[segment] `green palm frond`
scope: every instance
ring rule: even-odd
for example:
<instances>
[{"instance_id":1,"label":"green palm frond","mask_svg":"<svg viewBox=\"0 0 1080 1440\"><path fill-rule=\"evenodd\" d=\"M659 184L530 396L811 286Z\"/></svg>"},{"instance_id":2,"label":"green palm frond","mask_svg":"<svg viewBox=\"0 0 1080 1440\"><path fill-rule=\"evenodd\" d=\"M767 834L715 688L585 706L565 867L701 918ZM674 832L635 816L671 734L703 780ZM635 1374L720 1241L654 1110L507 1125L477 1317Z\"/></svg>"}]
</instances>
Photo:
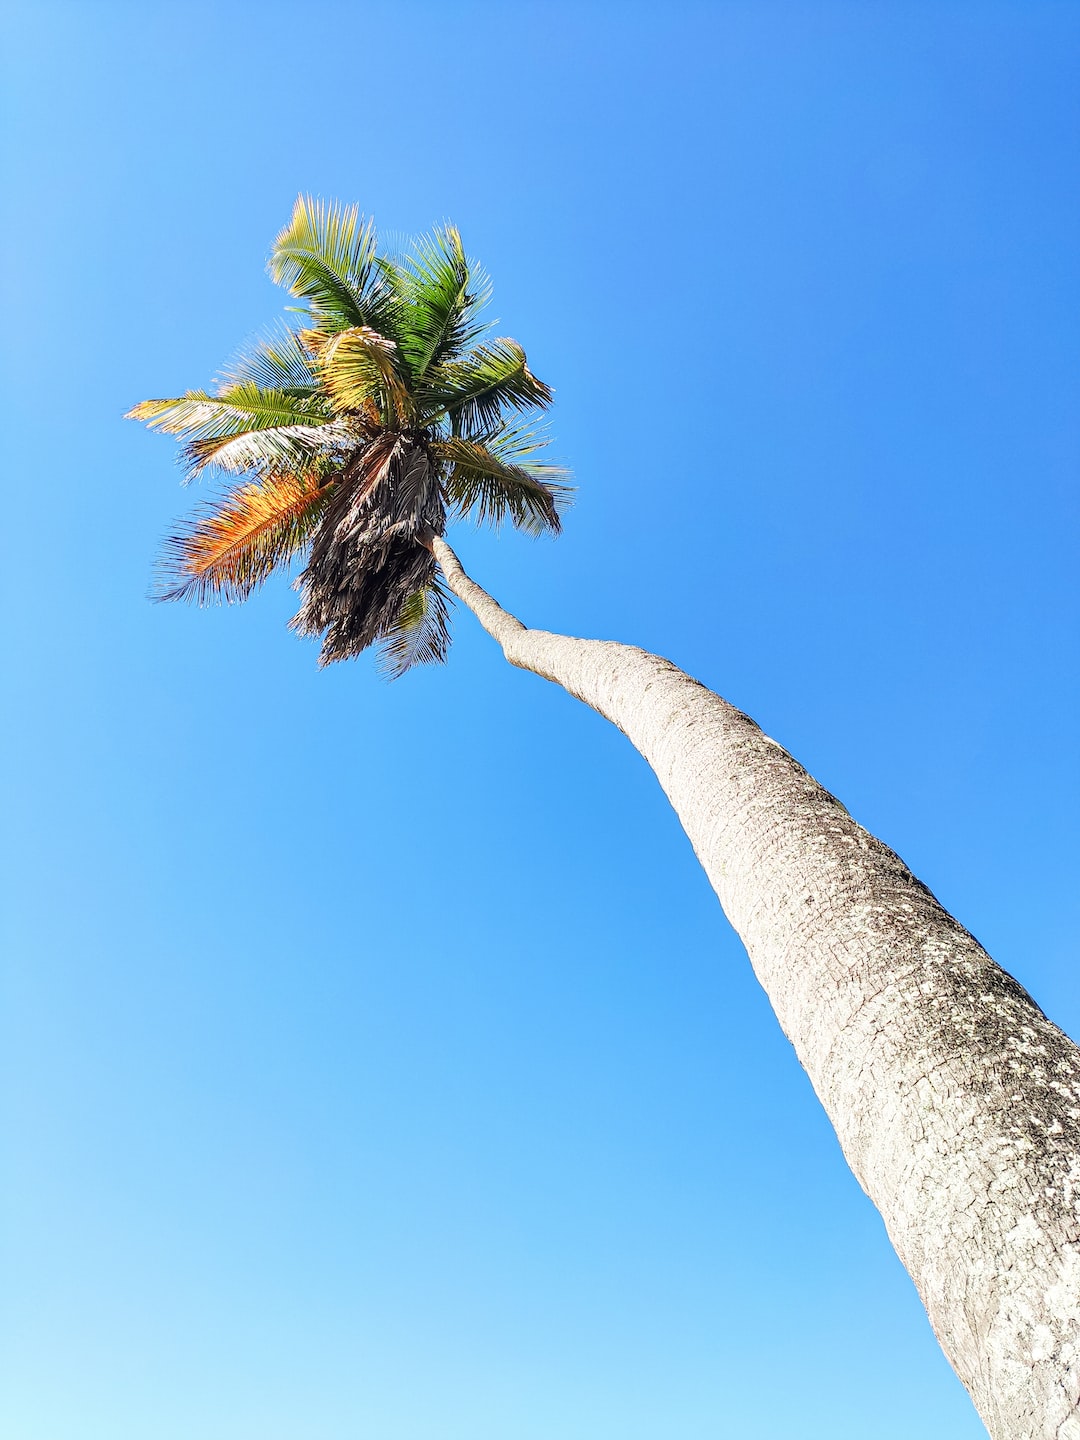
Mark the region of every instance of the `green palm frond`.
<instances>
[{"instance_id":1,"label":"green palm frond","mask_svg":"<svg viewBox=\"0 0 1080 1440\"><path fill-rule=\"evenodd\" d=\"M552 401L552 390L529 371L524 350L512 339L500 338L479 345L459 360L447 361L432 368L423 385L417 387L429 424L444 416L448 416L456 434L496 428L507 413L546 408Z\"/></svg>"},{"instance_id":2,"label":"green palm frond","mask_svg":"<svg viewBox=\"0 0 1080 1440\"><path fill-rule=\"evenodd\" d=\"M240 385L252 384L263 390L274 390L293 398L305 398L317 392L318 379L312 367L309 353L299 334L284 325L280 325L256 337L246 345L223 367L218 388L219 393Z\"/></svg>"},{"instance_id":3,"label":"green palm frond","mask_svg":"<svg viewBox=\"0 0 1080 1440\"><path fill-rule=\"evenodd\" d=\"M376 233L373 223L360 216L357 206L346 207L299 195L290 221L276 237L268 264L270 276L307 304L316 324L331 331L352 326L369 326L382 331L393 310L394 296L381 267L376 264Z\"/></svg>"},{"instance_id":4,"label":"green palm frond","mask_svg":"<svg viewBox=\"0 0 1080 1440\"><path fill-rule=\"evenodd\" d=\"M400 320L401 348L414 380L422 379L434 363L461 355L487 328L478 316L490 298L491 284L482 270L465 256L459 232L452 225L417 239L396 269L396 285L403 305Z\"/></svg>"},{"instance_id":5,"label":"green palm frond","mask_svg":"<svg viewBox=\"0 0 1080 1440\"><path fill-rule=\"evenodd\" d=\"M203 390L192 390L179 397L147 400L134 407L125 417L144 421L152 428L187 439L200 438L224 438L250 430L302 424L318 425L332 418L331 406L323 396L300 399L279 390L263 388L251 381L228 386L215 395Z\"/></svg>"},{"instance_id":6,"label":"green palm frond","mask_svg":"<svg viewBox=\"0 0 1080 1440\"><path fill-rule=\"evenodd\" d=\"M145 421L150 427L183 438L189 480L212 465L236 474L251 468L301 466L330 447L348 442L348 431L340 425L331 425L332 409L326 397L319 394L303 399L281 390L265 389L250 381L229 386L217 394L195 389L175 398L143 401L125 417Z\"/></svg>"},{"instance_id":7,"label":"green palm frond","mask_svg":"<svg viewBox=\"0 0 1080 1440\"><path fill-rule=\"evenodd\" d=\"M454 436L431 444L433 453L449 467L442 486L448 503L462 515L472 514L479 524L500 525L505 519L527 534L558 533L561 528L560 512L569 502L571 493L565 470L553 463L530 460L546 441L534 431L519 430L490 435L482 439Z\"/></svg>"},{"instance_id":8,"label":"green palm frond","mask_svg":"<svg viewBox=\"0 0 1080 1440\"><path fill-rule=\"evenodd\" d=\"M437 574L428 585L412 593L400 610L397 617L381 640L378 664L380 672L390 679L398 678L415 665L445 662L451 641L450 624L451 597Z\"/></svg>"}]
</instances>

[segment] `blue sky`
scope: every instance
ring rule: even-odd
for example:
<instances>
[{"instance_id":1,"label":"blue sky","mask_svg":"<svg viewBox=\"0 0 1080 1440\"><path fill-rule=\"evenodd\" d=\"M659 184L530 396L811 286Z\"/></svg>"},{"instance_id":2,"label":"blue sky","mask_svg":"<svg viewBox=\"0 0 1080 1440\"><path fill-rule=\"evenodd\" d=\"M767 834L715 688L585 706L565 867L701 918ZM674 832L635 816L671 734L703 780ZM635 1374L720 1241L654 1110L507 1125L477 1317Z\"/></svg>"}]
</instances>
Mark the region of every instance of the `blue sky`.
<instances>
[{"instance_id":1,"label":"blue sky","mask_svg":"<svg viewBox=\"0 0 1080 1440\"><path fill-rule=\"evenodd\" d=\"M317 672L314 648L285 629L296 598L283 582L243 607L201 611L146 603L155 547L184 504L171 444L119 419L135 401L205 383L236 345L282 309L262 263L299 190L357 202L391 233L453 219L496 281L494 315L556 389L556 450L577 472L578 502L558 543L456 532L465 565L526 622L655 648L750 712L903 857L1063 1027L1078 1035L1076 863L1077 71L1080 13L1070 4L481 4L8 4L5 263L13 525L4 568L8 625L6 771L3 1123L7 1144L2 1429L21 1440L759 1440L973 1440L983 1432L652 776L619 735L552 687L511 669L464 614L449 666L385 685L366 661Z\"/></svg>"}]
</instances>

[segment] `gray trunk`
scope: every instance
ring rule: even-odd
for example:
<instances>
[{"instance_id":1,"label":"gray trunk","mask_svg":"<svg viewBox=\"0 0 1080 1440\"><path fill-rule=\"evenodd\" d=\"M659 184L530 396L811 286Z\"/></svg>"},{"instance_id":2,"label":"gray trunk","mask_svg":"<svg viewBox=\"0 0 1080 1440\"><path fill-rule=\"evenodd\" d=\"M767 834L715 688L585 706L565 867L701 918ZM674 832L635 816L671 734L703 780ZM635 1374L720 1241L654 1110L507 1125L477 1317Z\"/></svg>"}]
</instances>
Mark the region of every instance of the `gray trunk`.
<instances>
[{"instance_id":1,"label":"gray trunk","mask_svg":"<svg viewBox=\"0 0 1080 1440\"><path fill-rule=\"evenodd\" d=\"M832 1123L850 1167L883 1218L892 1243L920 1293L939 1342L995 1440L1080 1440L1080 1050L1045 1016L1019 983L997 966L892 852L855 822L842 805L744 715L661 658L623 644L570 638L525 628L466 576L451 549L439 538L431 542L449 586L499 643L510 663L556 683L619 726L655 771Z\"/></svg>"}]
</instances>

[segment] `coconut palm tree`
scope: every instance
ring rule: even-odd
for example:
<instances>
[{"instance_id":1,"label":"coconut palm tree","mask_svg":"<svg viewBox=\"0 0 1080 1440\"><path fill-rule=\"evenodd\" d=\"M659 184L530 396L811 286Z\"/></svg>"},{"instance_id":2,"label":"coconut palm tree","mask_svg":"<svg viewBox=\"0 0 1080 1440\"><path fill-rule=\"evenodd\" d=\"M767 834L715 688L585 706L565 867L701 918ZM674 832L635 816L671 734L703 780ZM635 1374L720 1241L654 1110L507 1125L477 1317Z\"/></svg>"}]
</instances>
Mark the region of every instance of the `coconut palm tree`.
<instances>
[{"instance_id":1,"label":"coconut palm tree","mask_svg":"<svg viewBox=\"0 0 1080 1440\"><path fill-rule=\"evenodd\" d=\"M215 391L142 404L131 414L185 437L192 471L214 466L245 477L238 489L170 541L168 596L243 598L276 567L306 549L298 630L323 634L323 660L338 659L380 639L392 671L446 655L446 592L467 604L513 664L561 685L617 725L650 763L679 817L834 1127L852 1170L878 1209L927 1309L935 1333L995 1440L1080 1440L1080 1052L902 863L745 715L659 657L629 646L526 629L468 577L443 537L447 514L472 512L534 530L557 529L564 480L535 458L540 438L526 421L551 399L512 341L479 342L477 311L486 290L451 229L420 242L405 260L384 260L355 214L302 201L272 251L271 272L307 304L305 328L262 341L233 367Z\"/></svg>"},{"instance_id":2,"label":"coconut palm tree","mask_svg":"<svg viewBox=\"0 0 1080 1440\"><path fill-rule=\"evenodd\" d=\"M305 303L304 326L280 329L254 341L229 365L214 388L136 405L129 415L183 439L189 479L213 470L238 477L240 482L166 541L160 599L243 600L274 571L306 551L296 631L322 637L321 664L350 657L380 641L385 667L395 676L416 663L444 659L449 643L446 591L439 579L429 539L444 532L448 515L468 515L496 524L506 519L527 532L559 531L559 509L568 494L561 470L537 457L545 438L532 421L551 401L551 390L530 372L522 347L508 338L480 341L489 286L481 270L466 259L459 235L451 226L419 239L398 259L377 252L375 228L351 210L301 197L272 250L269 273Z\"/></svg>"}]
</instances>

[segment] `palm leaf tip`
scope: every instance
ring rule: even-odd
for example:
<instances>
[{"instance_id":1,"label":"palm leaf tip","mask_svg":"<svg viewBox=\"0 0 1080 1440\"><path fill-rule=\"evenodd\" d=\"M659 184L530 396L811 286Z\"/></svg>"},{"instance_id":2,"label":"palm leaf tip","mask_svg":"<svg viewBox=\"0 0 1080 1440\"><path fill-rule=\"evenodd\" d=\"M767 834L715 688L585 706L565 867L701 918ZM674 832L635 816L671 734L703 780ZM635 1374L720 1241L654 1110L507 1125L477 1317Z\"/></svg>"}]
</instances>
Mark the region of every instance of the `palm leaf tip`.
<instances>
[{"instance_id":1,"label":"palm leaf tip","mask_svg":"<svg viewBox=\"0 0 1080 1440\"><path fill-rule=\"evenodd\" d=\"M414 241L397 270L397 282L402 302L403 348L413 376L418 381L439 361L463 353L487 328L480 317L491 296L490 281L481 268L466 256L458 229L448 225Z\"/></svg>"},{"instance_id":2,"label":"palm leaf tip","mask_svg":"<svg viewBox=\"0 0 1080 1440\"><path fill-rule=\"evenodd\" d=\"M377 239L374 223L360 214L357 206L348 207L302 195L297 198L291 219L275 239L267 267L272 279L298 298L306 301L314 318L331 329L370 324L380 329L394 298L383 271L376 263Z\"/></svg>"},{"instance_id":3,"label":"palm leaf tip","mask_svg":"<svg viewBox=\"0 0 1080 1440\"><path fill-rule=\"evenodd\" d=\"M432 411L449 417L457 433L503 426L511 415L546 409L553 401L553 390L530 371L523 348L511 338L498 338L478 345L464 355L433 367L423 389Z\"/></svg>"},{"instance_id":4,"label":"palm leaf tip","mask_svg":"<svg viewBox=\"0 0 1080 1440\"><path fill-rule=\"evenodd\" d=\"M238 386L253 385L263 389L278 391L297 399L309 398L318 392L318 379L312 368L309 352L303 341L303 336L294 329L280 324L246 343L222 369L216 392L220 395Z\"/></svg>"}]
</instances>

